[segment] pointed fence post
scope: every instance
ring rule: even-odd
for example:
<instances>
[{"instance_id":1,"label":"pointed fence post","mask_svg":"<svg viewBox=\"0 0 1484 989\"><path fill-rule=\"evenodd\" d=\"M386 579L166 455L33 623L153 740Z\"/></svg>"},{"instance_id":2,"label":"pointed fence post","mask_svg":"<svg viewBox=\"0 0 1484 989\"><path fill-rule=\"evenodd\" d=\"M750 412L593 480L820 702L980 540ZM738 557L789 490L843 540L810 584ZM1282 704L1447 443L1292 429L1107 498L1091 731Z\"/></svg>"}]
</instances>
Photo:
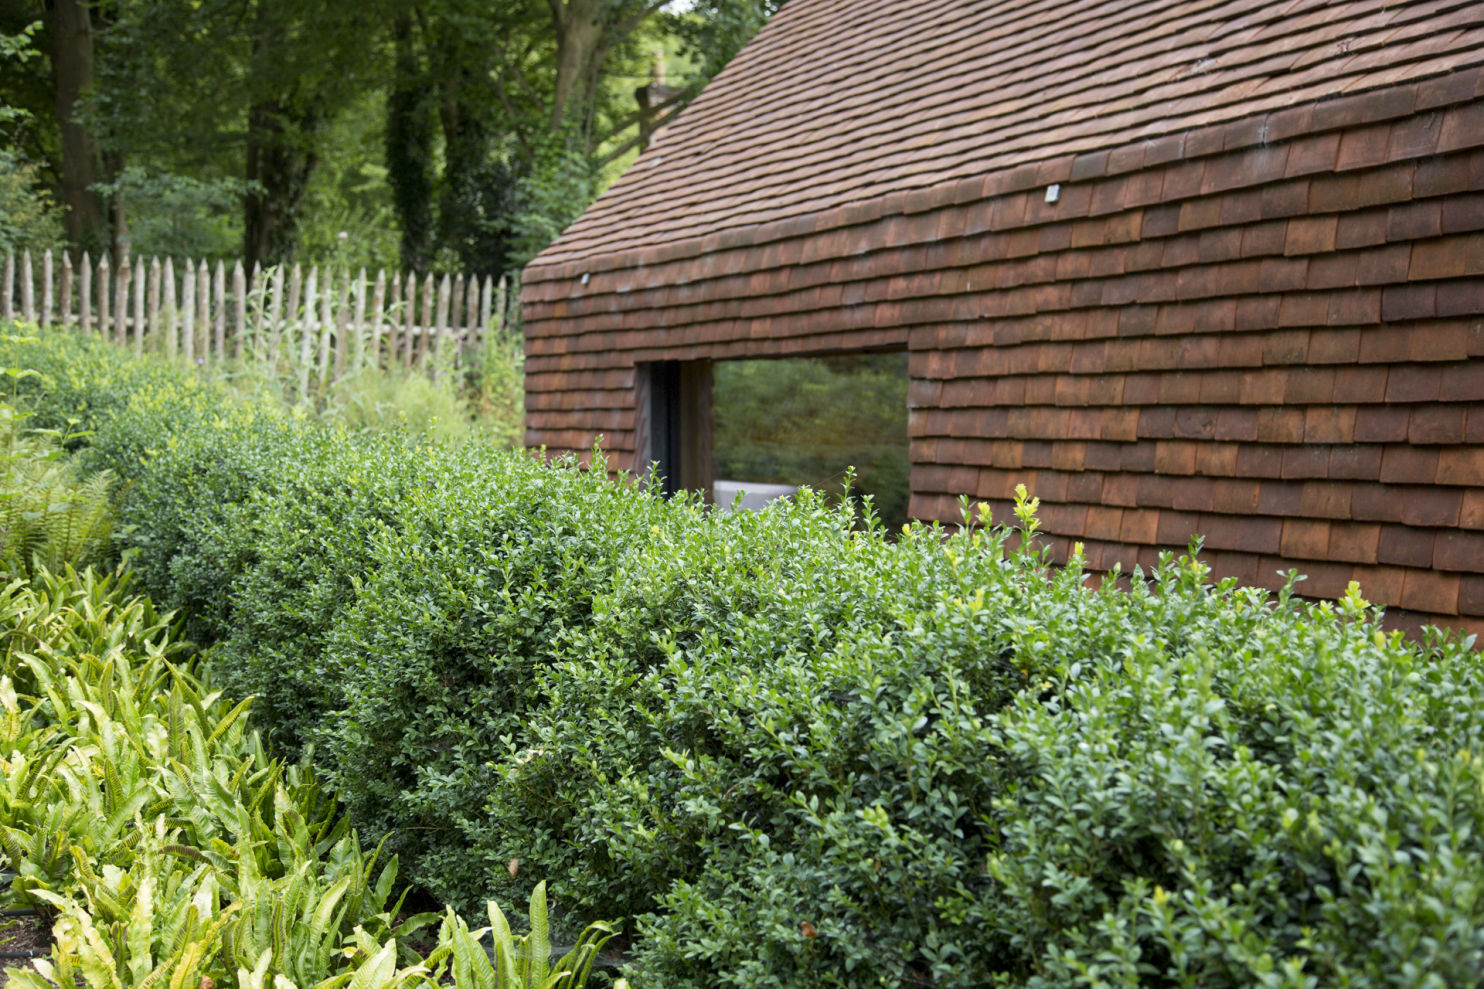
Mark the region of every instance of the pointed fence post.
<instances>
[{"instance_id":1,"label":"pointed fence post","mask_svg":"<svg viewBox=\"0 0 1484 989\"><path fill-rule=\"evenodd\" d=\"M157 255L150 258L150 270L148 296L147 326L151 349L158 352L164 352L160 311L161 301L161 285L162 269Z\"/></svg>"},{"instance_id":2,"label":"pointed fence post","mask_svg":"<svg viewBox=\"0 0 1484 989\"><path fill-rule=\"evenodd\" d=\"M146 270L142 257L136 257L133 291L133 342L136 355L142 354L146 324L146 311L145 307L146 291Z\"/></svg>"},{"instance_id":3,"label":"pointed fence post","mask_svg":"<svg viewBox=\"0 0 1484 989\"><path fill-rule=\"evenodd\" d=\"M176 282L172 259L168 255L164 263L163 273L165 333L166 355L173 360L179 352L180 329L179 322L179 309L177 305Z\"/></svg>"},{"instance_id":4,"label":"pointed fence post","mask_svg":"<svg viewBox=\"0 0 1484 989\"><path fill-rule=\"evenodd\" d=\"M467 289L474 284L473 278L465 279L461 274L454 279L454 291L451 299L449 326L450 335L448 343L452 350L455 366L457 366L464 351L465 337L472 323L468 320Z\"/></svg>"},{"instance_id":5,"label":"pointed fence post","mask_svg":"<svg viewBox=\"0 0 1484 989\"><path fill-rule=\"evenodd\" d=\"M75 325L72 315L72 297L74 278L74 271L70 251L63 250L61 256L61 284L58 301L59 313L59 322L63 325Z\"/></svg>"},{"instance_id":6,"label":"pointed fence post","mask_svg":"<svg viewBox=\"0 0 1484 989\"><path fill-rule=\"evenodd\" d=\"M227 306L225 272L223 263L219 260L216 265L213 275L213 340L212 357L219 362L224 361L226 354L226 326Z\"/></svg>"},{"instance_id":7,"label":"pointed fence post","mask_svg":"<svg viewBox=\"0 0 1484 989\"><path fill-rule=\"evenodd\" d=\"M458 273L454 278L452 292L449 304L448 338L443 344L446 350L451 344L455 362L460 351L459 342L464 306L464 277L462 273Z\"/></svg>"},{"instance_id":8,"label":"pointed fence post","mask_svg":"<svg viewBox=\"0 0 1484 989\"><path fill-rule=\"evenodd\" d=\"M248 287L248 292L253 304L252 326L250 341L250 350L255 361L261 361L265 350L266 316L268 310L269 296L268 278L259 264L255 261L251 274Z\"/></svg>"},{"instance_id":9,"label":"pointed fence post","mask_svg":"<svg viewBox=\"0 0 1484 989\"><path fill-rule=\"evenodd\" d=\"M296 298L296 293L291 290L290 309L284 310L284 284L286 272L282 264L275 267L272 281L271 300L268 325L269 338L268 357L271 366L276 366L279 358L284 321L294 318L292 305Z\"/></svg>"},{"instance_id":10,"label":"pointed fence post","mask_svg":"<svg viewBox=\"0 0 1484 989\"><path fill-rule=\"evenodd\" d=\"M22 256L20 279L21 313L26 320L35 323L37 318L35 303L34 274L30 249L24 249Z\"/></svg>"},{"instance_id":11,"label":"pointed fence post","mask_svg":"<svg viewBox=\"0 0 1484 989\"><path fill-rule=\"evenodd\" d=\"M464 308L462 319L464 325L459 350L460 354L471 353L477 350L479 306L479 276L471 275L467 284L463 302Z\"/></svg>"},{"instance_id":12,"label":"pointed fence post","mask_svg":"<svg viewBox=\"0 0 1484 989\"><path fill-rule=\"evenodd\" d=\"M195 357L199 366L207 366L211 361L213 312L211 274L209 262L203 258L196 262L196 321Z\"/></svg>"},{"instance_id":13,"label":"pointed fence post","mask_svg":"<svg viewBox=\"0 0 1484 989\"><path fill-rule=\"evenodd\" d=\"M0 274L3 279L3 284L0 284L0 317L9 322L14 318L13 297L13 287L15 267L15 261L13 253L6 253L3 264L3 270Z\"/></svg>"},{"instance_id":14,"label":"pointed fence post","mask_svg":"<svg viewBox=\"0 0 1484 989\"><path fill-rule=\"evenodd\" d=\"M182 278L181 305L181 349L182 355L187 364L195 364L196 291L197 282L194 262L187 258Z\"/></svg>"},{"instance_id":15,"label":"pointed fence post","mask_svg":"<svg viewBox=\"0 0 1484 989\"><path fill-rule=\"evenodd\" d=\"M211 282L209 264L204 258L197 264L197 303L198 307L197 322L197 359L203 366L210 361L211 354L210 344L212 323L211 310Z\"/></svg>"},{"instance_id":16,"label":"pointed fence post","mask_svg":"<svg viewBox=\"0 0 1484 989\"><path fill-rule=\"evenodd\" d=\"M334 357L333 379L338 380L345 372L350 362L350 337L355 332L352 323L352 295L354 288L351 276L347 273L342 276L335 322Z\"/></svg>"},{"instance_id":17,"label":"pointed fence post","mask_svg":"<svg viewBox=\"0 0 1484 989\"><path fill-rule=\"evenodd\" d=\"M40 316L40 325L42 329L50 329L52 325L54 300L53 293L53 279L54 275L53 256L51 249L46 249L43 255L42 266L42 294Z\"/></svg>"},{"instance_id":18,"label":"pointed fence post","mask_svg":"<svg viewBox=\"0 0 1484 989\"><path fill-rule=\"evenodd\" d=\"M395 269L390 278L388 306L389 310L385 367L389 370L401 367L401 347L404 303L403 296L403 279Z\"/></svg>"},{"instance_id":19,"label":"pointed fence post","mask_svg":"<svg viewBox=\"0 0 1484 989\"><path fill-rule=\"evenodd\" d=\"M373 291L372 304L372 326L368 339L369 363L374 367L381 367L382 341L387 287L385 271L379 268Z\"/></svg>"},{"instance_id":20,"label":"pointed fence post","mask_svg":"<svg viewBox=\"0 0 1484 989\"><path fill-rule=\"evenodd\" d=\"M470 352L476 352L479 348L480 341L482 337L482 325L479 321L480 281L476 275L470 281L467 290L465 328L465 334L462 341L461 352L466 349Z\"/></svg>"},{"instance_id":21,"label":"pointed fence post","mask_svg":"<svg viewBox=\"0 0 1484 989\"><path fill-rule=\"evenodd\" d=\"M112 273L110 259L106 253L100 260L97 267L97 287L98 333L105 340L109 338L112 328Z\"/></svg>"},{"instance_id":22,"label":"pointed fence post","mask_svg":"<svg viewBox=\"0 0 1484 989\"><path fill-rule=\"evenodd\" d=\"M82 331L86 334L91 332L92 326L92 277L93 273L91 260L88 251L83 251L79 289L80 297L80 323Z\"/></svg>"},{"instance_id":23,"label":"pointed fence post","mask_svg":"<svg viewBox=\"0 0 1484 989\"><path fill-rule=\"evenodd\" d=\"M417 360L420 368L426 369L429 361L432 337L434 330L434 315L436 299L436 285L434 276L430 273L424 278L422 306L422 324L419 334L420 340Z\"/></svg>"},{"instance_id":24,"label":"pointed fence post","mask_svg":"<svg viewBox=\"0 0 1484 989\"><path fill-rule=\"evenodd\" d=\"M363 367L365 360L365 323L367 299L367 281L365 268L361 267L353 284L354 302L354 315L351 328L350 347L350 362L353 369L358 371Z\"/></svg>"},{"instance_id":25,"label":"pointed fence post","mask_svg":"<svg viewBox=\"0 0 1484 989\"><path fill-rule=\"evenodd\" d=\"M242 263L239 259L234 264L232 275L232 297L234 301L234 317L232 341L233 357L241 356L244 341L248 335L247 326L247 284Z\"/></svg>"},{"instance_id":26,"label":"pointed fence post","mask_svg":"<svg viewBox=\"0 0 1484 989\"><path fill-rule=\"evenodd\" d=\"M480 295L479 339L481 344L485 343L490 330L490 324L492 297L492 279L487 275L482 281Z\"/></svg>"},{"instance_id":27,"label":"pointed fence post","mask_svg":"<svg viewBox=\"0 0 1484 989\"><path fill-rule=\"evenodd\" d=\"M121 265L115 280L114 291L114 340L120 347L127 344L127 332L129 289L132 272L130 257L126 255L121 260Z\"/></svg>"},{"instance_id":28,"label":"pointed fence post","mask_svg":"<svg viewBox=\"0 0 1484 989\"><path fill-rule=\"evenodd\" d=\"M22 256L21 273L21 309L24 317L27 321L35 323L37 315L35 305L34 280L31 254L29 249L25 249Z\"/></svg>"},{"instance_id":29,"label":"pointed fence post","mask_svg":"<svg viewBox=\"0 0 1484 989\"><path fill-rule=\"evenodd\" d=\"M307 399L310 375L313 361L314 331L317 324L316 315L318 276L318 269L311 267L305 287L306 302L303 310L299 375L299 395L301 400Z\"/></svg>"},{"instance_id":30,"label":"pointed fence post","mask_svg":"<svg viewBox=\"0 0 1484 989\"><path fill-rule=\"evenodd\" d=\"M273 359L276 360L286 349L289 367L293 366L293 354L299 339L291 334L301 331L304 324L301 304L303 285L303 277L301 267L296 263L289 275L288 294L281 322L276 323L273 339ZM287 341L283 340L287 334Z\"/></svg>"},{"instance_id":31,"label":"pointed fence post","mask_svg":"<svg viewBox=\"0 0 1484 989\"><path fill-rule=\"evenodd\" d=\"M415 274L409 273L406 279L405 290L403 320L403 343L402 362L405 369L412 368L416 338L416 322L414 312L416 300L416 281Z\"/></svg>"},{"instance_id":32,"label":"pointed fence post","mask_svg":"<svg viewBox=\"0 0 1484 989\"><path fill-rule=\"evenodd\" d=\"M333 282L333 270L326 268L321 291L321 309L322 313L317 360L315 365L318 381L322 391L329 380L332 342L332 337L335 333L337 316L344 309L344 305L337 306L337 298Z\"/></svg>"},{"instance_id":33,"label":"pointed fence post","mask_svg":"<svg viewBox=\"0 0 1484 989\"><path fill-rule=\"evenodd\" d=\"M334 323L335 329L333 345L334 357L334 366L332 380L338 380L343 374L349 361L349 345L351 302L350 295L352 288L349 273L341 276Z\"/></svg>"},{"instance_id":34,"label":"pointed fence post","mask_svg":"<svg viewBox=\"0 0 1484 989\"><path fill-rule=\"evenodd\" d=\"M436 377L442 371L441 362L445 348L445 339L448 332L447 325L450 303L451 278L445 273L439 286L435 330L432 340L433 373Z\"/></svg>"}]
</instances>

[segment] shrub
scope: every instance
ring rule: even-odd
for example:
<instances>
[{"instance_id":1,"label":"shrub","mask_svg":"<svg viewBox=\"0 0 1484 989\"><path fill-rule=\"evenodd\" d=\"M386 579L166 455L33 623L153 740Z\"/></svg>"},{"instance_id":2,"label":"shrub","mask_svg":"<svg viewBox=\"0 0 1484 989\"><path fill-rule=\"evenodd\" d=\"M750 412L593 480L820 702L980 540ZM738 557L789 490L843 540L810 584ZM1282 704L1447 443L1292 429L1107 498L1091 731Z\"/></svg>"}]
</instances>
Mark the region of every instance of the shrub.
<instances>
[{"instance_id":1,"label":"shrub","mask_svg":"<svg viewBox=\"0 0 1484 989\"><path fill-rule=\"evenodd\" d=\"M1231 640L1231 624L1200 605L1211 596L1200 563L1184 560L1161 567L1153 588L1137 587L1124 603L1128 614L1178 608L1185 634L1178 652L1144 637L1126 637L1121 652L1096 656L1046 704L1019 698L999 721L995 742L1016 763L1018 786L993 807L1002 838L987 862L993 894L969 906L969 917L993 927L1036 985L1144 983L1223 985L1462 985L1476 980L1484 962L1480 822L1484 820L1484 757L1476 715L1484 701L1484 673L1477 655L1434 640L1416 649L1358 619L1366 609L1356 586L1338 605L1311 606L1300 621L1272 621L1261 594L1226 589L1222 612L1247 612L1246 634Z\"/></svg>"},{"instance_id":2,"label":"shrub","mask_svg":"<svg viewBox=\"0 0 1484 989\"><path fill-rule=\"evenodd\" d=\"M200 608L222 679L265 699L259 713L283 737L311 743L355 822L402 852L418 882L458 906L528 894L532 877L548 878L561 922L623 914L638 925L628 961L639 986L1204 984L1449 983L1478 970L1484 901L1475 891L1484 824L1480 795L1479 658L1457 639L1387 637L1360 596L1317 606L1210 581L1196 557L1168 558L1125 590L1089 587L1077 563L1053 571L1034 543L1035 499L1022 498L1014 527L909 528L898 540L813 492L758 513L716 516L686 497L665 501L594 471L488 449L363 437L165 387L141 393L100 426L90 457L135 482L120 507L124 534L155 594Z\"/></svg>"},{"instance_id":3,"label":"shrub","mask_svg":"<svg viewBox=\"0 0 1484 989\"><path fill-rule=\"evenodd\" d=\"M72 449L84 445L102 421L112 420L116 412L136 395L169 387L171 394L183 400L193 395L216 395L215 391L194 381L193 377L160 361L136 359L101 337L66 331L50 331L36 336L34 326L0 326L0 366L18 367L37 373L13 380L12 402L32 414L34 426L73 434L67 445ZM30 335L19 336L10 331L25 329Z\"/></svg>"}]
</instances>

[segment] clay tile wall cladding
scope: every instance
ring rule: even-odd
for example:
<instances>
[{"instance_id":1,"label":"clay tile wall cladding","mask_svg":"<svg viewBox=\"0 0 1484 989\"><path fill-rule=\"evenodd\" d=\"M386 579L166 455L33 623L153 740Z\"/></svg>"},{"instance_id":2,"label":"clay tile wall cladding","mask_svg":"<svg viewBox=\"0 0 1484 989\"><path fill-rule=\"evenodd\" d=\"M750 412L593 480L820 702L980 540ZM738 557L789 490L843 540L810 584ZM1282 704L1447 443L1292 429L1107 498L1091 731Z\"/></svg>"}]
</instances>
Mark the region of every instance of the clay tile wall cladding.
<instances>
[{"instance_id":1,"label":"clay tile wall cladding","mask_svg":"<svg viewBox=\"0 0 1484 989\"><path fill-rule=\"evenodd\" d=\"M1476 66L1429 74L1416 58L1387 85L984 172L781 219L618 253L575 240L529 271L525 290L529 445L583 453L600 433L618 469L632 467L635 441L635 363L653 360L723 359L900 346L910 350L913 513L956 521L960 494L984 500L1005 520L1015 484L1024 483L1042 499L1044 524L1060 553L1081 540L1092 568L1147 564L1200 533L1216 575L1274 588L1290 567L1309 575L1301 592L1334 597L1353 579L1405 623L1425 620L1484 631L1484 73ZM1454 16L1454 27L1482 59L1477 25Z\"/></svg>"}]
</instances>

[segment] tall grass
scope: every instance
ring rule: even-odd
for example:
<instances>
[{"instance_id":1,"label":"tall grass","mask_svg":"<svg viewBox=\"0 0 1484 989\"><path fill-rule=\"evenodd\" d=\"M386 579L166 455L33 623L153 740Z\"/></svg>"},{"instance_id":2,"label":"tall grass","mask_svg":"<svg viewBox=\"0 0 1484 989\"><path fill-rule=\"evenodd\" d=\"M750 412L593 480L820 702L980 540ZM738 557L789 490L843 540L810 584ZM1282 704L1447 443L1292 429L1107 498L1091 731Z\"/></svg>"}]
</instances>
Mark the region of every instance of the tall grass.
<instances>
[{"instance_id":1,"label":"tall grass","mask_svg":"<svg viewBox=\"0 0 1484 989\"><path fill-rule=\"evenodd\" d=\"M294 324L276 340L246 340L238 357L220 366L200 365L201 374L219 380L241 397L271 397L322 421L342 424L353 430L391 430L439 439L461 440L477 436L503 446L518 447L523 436L523 351L521 337L491 327L483 347L455 362L451 354L431 355L421 367L383 366L364 339L351 352L366 355L341 377L321 376L303 366Z\"/></svg>"}]
</instances>

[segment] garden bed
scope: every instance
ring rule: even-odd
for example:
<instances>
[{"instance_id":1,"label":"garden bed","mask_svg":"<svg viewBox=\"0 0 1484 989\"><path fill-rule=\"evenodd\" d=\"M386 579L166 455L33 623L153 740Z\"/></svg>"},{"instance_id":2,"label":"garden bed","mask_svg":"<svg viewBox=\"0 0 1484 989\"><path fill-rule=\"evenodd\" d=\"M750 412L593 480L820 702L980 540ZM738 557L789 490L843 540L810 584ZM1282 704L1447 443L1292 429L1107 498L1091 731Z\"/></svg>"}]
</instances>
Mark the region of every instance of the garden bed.
<instances>
[{"instance_id":1,"label":"garden bed","mask_svg":"<svg viewBox=\"0 0 1484 989\"><path fill-rule=\"evenodd\" d=\"M52 940L49 929L34 912L19 916L10 911L0 911L0 987L9 983L6 967L26 967L32 959L44 956L49 950Z\"/></svg>"},{"instance_id":2,"label":"garden bed","mask_svg":"<svg viewBox=\"0 0 1484 989\"><path fill-rule=\"evenodd\" d=\"M633 937L627 973L641 986L1212 984L1386 984L1401 972L1461 985L1484 967L1484 666L1467 642L1438 633L1415 642L1387 632L1357 586L1339 601L1315 603L1211 581L1198 556L1169 556L1122 591L1070 565L1054 569L1036 541L1036 500L1024 492L1011 519L988 519L971 504L960 528L912 526L890 541L854 509L807 492L759 512L721 515L686 497L663 500L570 462L321 427L68 342L50 342L13 358L66 383L36 392L43 416L92 422L83 463L116 472L123 486L116 538L153 597L187 615L191 637L212 649L212 678L253 703L253 722L288 752L309 752L354 825L401 855L412 878L437 898L468 910L484 898L521 899L549 879L561 924L620 918Z\"/></svg>"}]
</instances>

